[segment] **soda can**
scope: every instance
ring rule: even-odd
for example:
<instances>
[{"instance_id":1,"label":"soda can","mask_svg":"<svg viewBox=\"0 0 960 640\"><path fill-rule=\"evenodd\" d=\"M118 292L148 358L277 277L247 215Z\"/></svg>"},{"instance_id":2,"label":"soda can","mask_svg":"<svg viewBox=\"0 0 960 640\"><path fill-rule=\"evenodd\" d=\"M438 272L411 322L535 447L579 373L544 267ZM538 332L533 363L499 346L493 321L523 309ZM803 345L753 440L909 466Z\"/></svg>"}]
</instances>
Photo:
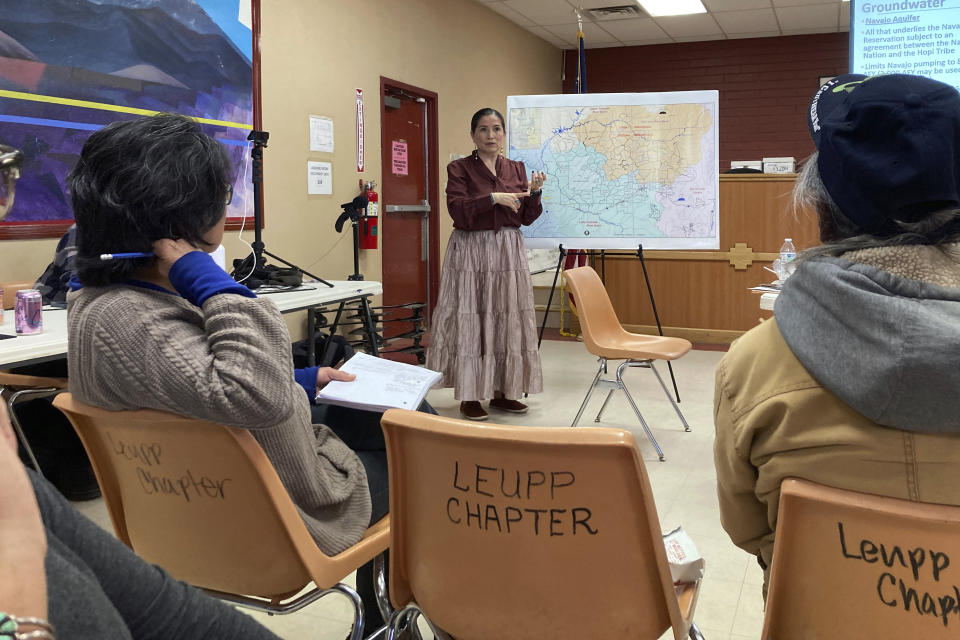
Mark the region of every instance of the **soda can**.
<instances>
[{"instance_id":1,"label":"soda can","mask_svg":"<svg viewBox=\"0 0 960 640\"><path fill-rule=\"evenodd\" d=\"M26 289L17 291L15 304L14 315L15 332L21 335L42 333L43 329L42 316L42 298L40 292L34 289Z\"/></svg>"}]
</instances>

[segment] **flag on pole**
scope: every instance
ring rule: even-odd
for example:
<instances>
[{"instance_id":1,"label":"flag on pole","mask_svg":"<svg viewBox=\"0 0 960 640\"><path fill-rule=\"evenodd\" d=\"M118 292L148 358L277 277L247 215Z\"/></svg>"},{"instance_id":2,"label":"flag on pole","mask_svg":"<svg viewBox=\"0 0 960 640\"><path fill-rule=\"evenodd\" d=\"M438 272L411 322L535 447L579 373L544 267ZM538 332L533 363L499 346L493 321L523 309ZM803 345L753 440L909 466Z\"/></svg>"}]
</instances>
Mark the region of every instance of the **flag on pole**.
<instances>
[{"instance_id":1,"label":"flag on pole","mask_svg":"<svg viewBox=\"0 0 960 640\"><path fill-rule=\"evenodd\" d=\"M584 36L582 26L582 15L577 10L578 26L578 60L576 84L577 93L586 93L585 56ZM586 265L587 261L587 256L584 251L575 249L570 249L565 257L563 268L565 270ZM571 306L575 307L575 303L572 295L568 293L569 299Z\"/></svg>"},{"instance_id":2,"label":"flag on pole","mask_svg":"<svg viewBox=\"0 0 960 640\"><path fill-rule=\"evenodd\" d=\"M584 35L582 29L582 18L578 15L578 65L577 80L576 84L577 88L577 93L587 93L586 80Z\"/></svg>"}]
</instances>

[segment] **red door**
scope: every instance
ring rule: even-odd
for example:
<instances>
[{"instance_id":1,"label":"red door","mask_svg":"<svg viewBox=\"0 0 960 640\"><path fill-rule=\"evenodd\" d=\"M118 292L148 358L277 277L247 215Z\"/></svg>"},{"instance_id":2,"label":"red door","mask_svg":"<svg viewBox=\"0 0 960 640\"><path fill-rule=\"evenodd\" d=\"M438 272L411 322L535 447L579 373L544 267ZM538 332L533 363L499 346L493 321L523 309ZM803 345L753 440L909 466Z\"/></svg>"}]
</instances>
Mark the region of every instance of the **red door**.
<instances>
[{"instance_id":1,"label":"red door","mask_svg":"<svg viewBox=\"0 0 960 640\"><path fill-rule=\"evenodd\" d=\"M382 192L381 199L383 298L385 306L422 302L426 306L411 315L422 319L421 326L428 324L438 288L439 274L437 259L438 239L436 120L436 94L415 87L381 78L381 123ZM414 323L384 322L384 337L389 338L415 330ZM408 314L404 312L385 313L385 320Z\"/></svg>"}]
</instances>

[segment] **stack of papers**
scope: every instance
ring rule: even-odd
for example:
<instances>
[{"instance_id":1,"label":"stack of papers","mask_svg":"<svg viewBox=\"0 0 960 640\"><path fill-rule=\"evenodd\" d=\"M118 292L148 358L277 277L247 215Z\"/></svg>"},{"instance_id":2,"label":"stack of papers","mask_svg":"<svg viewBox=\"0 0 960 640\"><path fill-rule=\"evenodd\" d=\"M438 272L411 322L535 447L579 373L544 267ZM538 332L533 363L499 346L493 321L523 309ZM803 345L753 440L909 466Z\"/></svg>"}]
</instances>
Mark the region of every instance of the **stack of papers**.
<instances>
[{"instance_id":1,"label":"stack of papers","mask_svg":"<svg viewBox=\"0 0 960 640\"><path fill-rule=\"evenodd\" d=\"M391 408L415 410L420 406L427 392L442 377L439 372L412 365L374 357L363 353L357 353L339 369L342 371L356 375L356 379L349 382L331 381L315 396L318 402L338 405L372 411L385 411Z\"/></svg>"}]
</instances>

